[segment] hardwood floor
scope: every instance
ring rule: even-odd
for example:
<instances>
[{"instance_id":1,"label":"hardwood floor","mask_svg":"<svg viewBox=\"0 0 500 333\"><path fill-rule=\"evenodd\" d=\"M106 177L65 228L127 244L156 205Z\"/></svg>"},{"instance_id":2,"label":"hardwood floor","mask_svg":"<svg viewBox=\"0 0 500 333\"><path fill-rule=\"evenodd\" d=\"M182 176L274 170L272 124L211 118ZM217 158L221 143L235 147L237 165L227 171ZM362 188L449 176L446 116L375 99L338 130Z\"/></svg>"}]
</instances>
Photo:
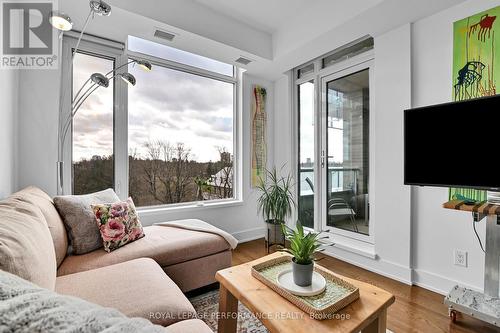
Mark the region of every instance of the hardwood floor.
<instances>
[{"instance_id":1,"label":"hardwood floor","mask_svg":"<svg viewBox=\"0 0 500 333\"><path fill-rule=\"evenodd\" d=\"M447 308L443 303L443 296L416 286L409 286L331 257L325 256L325 259L321 260L320 264L339 274L373 284L394 294L397 300L389 309L387 327L395 333L406 332L423 332L427 333L450 332L464 333L475 332L485 333L500 332L500 329L475 319L468 316L460 315L456 323L452 323L448 316ZM233 265L244 263L266 255L264 239L239 244L233 255Z\"/></svg>"}]
</instances>

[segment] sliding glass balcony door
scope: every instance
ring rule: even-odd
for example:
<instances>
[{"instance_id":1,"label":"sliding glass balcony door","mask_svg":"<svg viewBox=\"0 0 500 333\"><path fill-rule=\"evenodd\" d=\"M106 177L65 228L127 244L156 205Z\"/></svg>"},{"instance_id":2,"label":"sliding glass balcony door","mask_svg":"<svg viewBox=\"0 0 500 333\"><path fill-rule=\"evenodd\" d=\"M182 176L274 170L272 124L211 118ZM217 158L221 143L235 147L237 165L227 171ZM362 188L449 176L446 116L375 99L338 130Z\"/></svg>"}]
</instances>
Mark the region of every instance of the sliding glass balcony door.
<instances>
[{"instance_id":1,"label":"sliding glass balcony door","mask_svg":"<svg viewBox=\"0 0 500 333\"><path fill-rule=\"evenodd\" d=\"M370 153L369 148L370 126L370 70L365 65L352 68L323 77L321 81L322 116L321 173L322 197L320 205L321 211L322 229L347 236L363 239L370 235L369 216L369 189Z\"/></svg>"},{"instance_id":2,"label":"sliding glass balcony door","mask_svg":"<svg viewBox=\"0 0 500 333\"><path fill-rule=\"evenodd\" d=\"M373 93L373 82L374 38L367 36L362 38L293 69L295 125L296 144L295 148L297 217L306 228L327 232L331 241L345 249L360 249L364 251L375 243L374 230L374 221L370 219L370 212L375 201L375 187L369 176L374 172L375 153L370 148L374 138Z\"/></svg>"}]
</instances>

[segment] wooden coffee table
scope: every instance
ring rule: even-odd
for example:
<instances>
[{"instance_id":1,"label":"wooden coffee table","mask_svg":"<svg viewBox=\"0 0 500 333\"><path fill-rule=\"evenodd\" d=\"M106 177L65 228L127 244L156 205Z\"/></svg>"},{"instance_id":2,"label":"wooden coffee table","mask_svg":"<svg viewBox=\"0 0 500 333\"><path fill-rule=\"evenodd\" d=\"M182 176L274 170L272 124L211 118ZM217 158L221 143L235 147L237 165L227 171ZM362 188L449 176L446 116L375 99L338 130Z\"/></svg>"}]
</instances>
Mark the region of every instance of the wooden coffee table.
<instances>
[{"instance_id":1,"label":"wooden coffee table","mask_svg":"<svg viewBox=\"0 0 500 333\"><path fill-rule=\"evenodd\" d=\"M242 302L263 324L271 332L295 332L320 333L324 332L337 333L359 332L368 333L386 333L387 308L396 300L393 295L384 290L369 284L341 276L340 277L358 287L360 292L360 298L340 311L334 319L320 321L313 319L307 314L269 288L251 275L251 267L258 263L280 256L284 254L278 252L247 263L225 269L217 272L216 279L220 284L218 333L235 333L237 328L238 308L238 301Z\"/></svg>"}]
</instances>

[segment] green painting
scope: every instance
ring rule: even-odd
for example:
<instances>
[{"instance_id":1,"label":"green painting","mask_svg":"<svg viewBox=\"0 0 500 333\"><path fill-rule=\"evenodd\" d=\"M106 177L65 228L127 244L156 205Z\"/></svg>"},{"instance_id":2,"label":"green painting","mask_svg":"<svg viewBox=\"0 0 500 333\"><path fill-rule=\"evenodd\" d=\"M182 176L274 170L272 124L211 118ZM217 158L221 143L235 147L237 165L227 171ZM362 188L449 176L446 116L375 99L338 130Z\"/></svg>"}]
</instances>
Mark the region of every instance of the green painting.
<instances>
[{"instance_id":1,"label":"green painting","mask_svg":"<svg viewBox=\"0 0 500 333\"><path fill-rule=\"evenodd\" d=\"M497 19L500 13L500 6L488 10L461 20L454 23L453 77L453 97L454 101L458 101L487 96L497 95L496 87L499 79L500 81L500 58L496 54L500 49L500 19ZM455 194L459 194L471 199L478 201L482 201L486 200L486 192L476 190L451 188L449 194L451 200Z\"/></svg>"}]
</instances>

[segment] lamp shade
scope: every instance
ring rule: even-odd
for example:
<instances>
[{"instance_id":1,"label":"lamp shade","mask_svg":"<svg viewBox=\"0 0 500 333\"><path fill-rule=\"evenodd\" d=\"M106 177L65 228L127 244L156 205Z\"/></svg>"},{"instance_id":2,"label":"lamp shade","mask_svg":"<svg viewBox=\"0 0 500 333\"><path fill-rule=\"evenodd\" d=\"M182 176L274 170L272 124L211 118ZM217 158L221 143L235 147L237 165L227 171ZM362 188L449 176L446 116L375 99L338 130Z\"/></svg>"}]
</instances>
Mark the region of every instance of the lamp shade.
<instances>
[{"instance_id":1,"label":"lamp shade","mask_svg":"<svg viewBox=\"0 0 500 333\"><path fill-rule=\"evenodd\" d=\"M107 88L109 85L109 79L104 76L103 74L99 73L95 73L91 75L91 81L100 86L103 87Z\"/></svg>"},{"instance_id":2,"label":"lamp shade","mask_svg":"<svg viewBox=\"0 0 500 333\"><path fill-rule=\"evenodd\" d=\"M68 15L58 11L52 11L50 14L49 21L53 27L59 30L64 31L68 31L72 29L73 23L71 19Z\"/></svg>"},{"instance_id":3,"label":"lamp shade","mask_svg":"<svg viewBox=\"0 0 500 333\"><path fill-rule=\"evenodd\" d=\"M149 62L145 60L138 60L137 63L137 65L141 67L143 70L147 71L151 71L152 69L152 64Z\"/></svg>"},{"instance_id":4,"label":"lamp shade","mask_svg":"<svg viewBox=\"0 0 500 333\"><path fill-rule=\"evenodd\" d=\"M120 77L127 83L133 86L135 86L136 82L136 79L132 74L128 73L122 73L124 74L120 74Z\"/></svg>"}]
</instances>

